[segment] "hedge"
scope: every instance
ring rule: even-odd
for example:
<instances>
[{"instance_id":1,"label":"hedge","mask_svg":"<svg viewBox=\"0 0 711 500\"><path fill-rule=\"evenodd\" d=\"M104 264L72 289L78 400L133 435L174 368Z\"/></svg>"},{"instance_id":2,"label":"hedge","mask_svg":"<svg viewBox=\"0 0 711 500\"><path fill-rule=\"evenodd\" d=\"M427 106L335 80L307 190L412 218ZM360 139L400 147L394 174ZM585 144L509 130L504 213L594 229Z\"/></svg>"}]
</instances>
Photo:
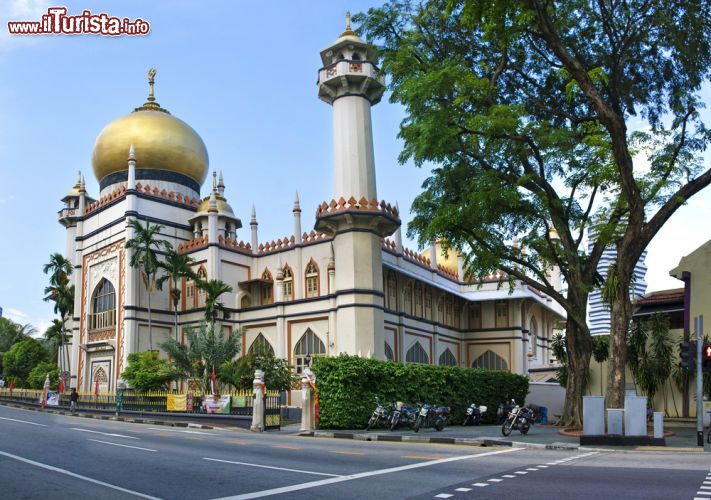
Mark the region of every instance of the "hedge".
<instances>
[{"instance_id":1,"label":"hedge","mask_svg":"<svg viewBox=\"0 0 711 500\"><path fill-rule=\"evenodd\" d=\"M376 397L386 403L401 401L411 403L426 402L432 404L451 406L450 423L460 423L469 404L486 405L488 409L485 421L493 421L499 404L512 397L522 405L528 392L528 378L507 372L455 367L397 363L390 361L381 361L342 354L337 357L320 357L315 359L312 368L317 377L319 405L319 427L325 429L364 428L375 406Z\"/></svg>"}]
</instances>

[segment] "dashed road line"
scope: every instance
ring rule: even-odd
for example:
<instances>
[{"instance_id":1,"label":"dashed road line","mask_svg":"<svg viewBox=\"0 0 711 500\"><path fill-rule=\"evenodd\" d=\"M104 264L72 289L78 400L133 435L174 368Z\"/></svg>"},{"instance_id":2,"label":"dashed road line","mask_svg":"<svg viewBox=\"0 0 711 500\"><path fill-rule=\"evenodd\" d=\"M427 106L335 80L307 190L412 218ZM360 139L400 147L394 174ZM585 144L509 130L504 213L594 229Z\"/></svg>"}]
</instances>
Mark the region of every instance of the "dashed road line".
<instances>
[{"instance_id":1,"label":"dashed road line","mask_svg":"<svg viewBox=\"0 0 711 500\"><path fill-rule=\"evenodd\" d=\"M443 493L441 494L435 495L435 498L441 498L446 499L451 497L455 495Z\"/></svg>"},{"instance_id":2,"label":"dashed road line","mask_svg":"<svg viewBox=\"0 0 711 500\"><path fill-rule=\"evenodd\" d=\"M504 481L502 480L504 479L496 478L491 478L493 479L488 479L489 482L493 482L496 483ZM513 477L515 476L510 476Z\"/></svg>"},{"instance_id":3,"label":"dashed road line","mask_svg":"<svg viewBox=\"0 0 711 500\"><path fill-rule=\"evenodd\" d=\"M473 483L472 486L481 487L486 487L490 485L487 483Z\"/></svg>"},{"instance_id":4,"label":"dashed road line","mask_svg":"<svg viewBox=\"0 0 711 500\"><path fill-rule=\"evenodd\" d=\"M165 432L173 432L187 434L191 434L212 435L216 435L213 433L206 432L191 430L172 429L166 428L148 428L148 430L151 430Z\"/></svg>"},{"instance_id":5,"label":"dashed road line","mask_svg":"<svg viewBox=\"0 0 711 500\"><path fill-rule=\"evenodd\" d=\"M151 452L155 452L158 450L134 446L132 446L116 443L99 440L93 439L87 439L90 441L114 446L134 449Z\"/></svg>"},{"instance_id":6,"label":"dashed road line","mask_svg":"<svg viewBox=\"0 0 711 500\"><path fill-rule=\"evenodd\" d=\"M513 473L515 474L520 475L524 475L529 473L525 471L517 471L515 472Z\"/></svg>"},{"instance_id":7,"label":"dashed road line","mask_svg":"<svg viewBox=\"0 0 711 500\"><path fill-rule=\"evenodd\" d=\"M99 434L112 437L116 437L130 439L138 440L139 438L136 437L119 434L102 432L88 429L78 428L71 428L71 430L90 433Z\"/></svg>"},{"instance_id":8,"label":"dashed road line","mask_svg":"<svg viewBox=\"0 0 711 500\"><path fill-rule=\"evenodd\" d=\"M456 488L455 491L462 492L468 492L473 490L470 488L466 488L462 487L460 488Z\"/></svg>"},{"instance_id":9,"label":"dashed road line","mask_svg":"<svg viewBox=\"0 0 711 500\"><path fill-rule=\"evenodd\" d=\"M4 417L0 417L0 419L10 421L32 425L38 426L47 427L47 425L33 422L10 418Z\"/></svg>"},{"instance_id":10,"label":"dashed road line","mask_svg":"<svg viewBox=\"0 0 711 500\"><path fill-rule=\"evenodd\" d=\"M330 451L330 453L346 455L353 455L362 456L366 454L364 452L360 452L341 450L337 450L335 451Z\"/></svg>"},{"instance_id":11,"label":"dashed road line","mask_svg":"<svg viewBox=\"0 0 711 500\"><path fill-rule=\"evenodd\" d=\"M285 471L290 472L294 472L306 474L318 475L338 478L342 477L341 475L325 473L295 469L285 468L280 467L249 463L225 460L204 457L203 460L232 464L252 467L269 469Z\"/></svg>"},{"instance_id":12,"label":"dashed road line","mask_svg":"<svg viewBox=\"0 0 711 500\"><path fill-rule=\"evenodd\" d=\"M399 458L407 459L428 460L438 460L444 458L441 456L430 456L410 455L403 455Z\"/></svg>"},{"instance_id":13,"label":"dashed road line","mask_svg":"<svg viewBox=\"0 0 711 500\"><path fill-rule=\"evenodd\" d=\"M296 450L300 450L304 449L302 447L287 445L275 445L271 447L273 448L282 449Z\"/></svg>"}]
</instances>

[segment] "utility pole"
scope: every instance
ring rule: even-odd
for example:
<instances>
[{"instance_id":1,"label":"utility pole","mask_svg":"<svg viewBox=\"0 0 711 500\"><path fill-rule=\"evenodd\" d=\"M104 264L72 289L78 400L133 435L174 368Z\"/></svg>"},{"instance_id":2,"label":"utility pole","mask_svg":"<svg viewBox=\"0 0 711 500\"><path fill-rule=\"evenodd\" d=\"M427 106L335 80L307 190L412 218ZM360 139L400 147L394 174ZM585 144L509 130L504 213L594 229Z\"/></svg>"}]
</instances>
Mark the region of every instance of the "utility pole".
<instances>
[{"instance_id":1,"label":"utility pole","mask_svg":"<svg viewBox=\"0 0 711 500\"><path fill-rule=\"evenodd\" d=\"M696 365L696 388L697 437L697 445L704 447L703 436L703 372L702 361L703 339L703 315L700 315L694 318L694 328L696 335L697 348Z\"/></svg>"}]
</instances>

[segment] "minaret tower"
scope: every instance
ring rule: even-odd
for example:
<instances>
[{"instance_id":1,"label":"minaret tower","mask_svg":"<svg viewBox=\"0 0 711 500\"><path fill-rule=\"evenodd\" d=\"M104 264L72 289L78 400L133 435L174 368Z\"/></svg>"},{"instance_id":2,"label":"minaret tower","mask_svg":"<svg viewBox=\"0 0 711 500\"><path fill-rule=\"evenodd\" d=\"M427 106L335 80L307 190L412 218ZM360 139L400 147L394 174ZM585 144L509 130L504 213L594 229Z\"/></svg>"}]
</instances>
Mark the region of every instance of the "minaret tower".
<instances>
[{"instance_id":1,"label":"minaret tower","mask_svg":"<svg viewBox=\"0 0 711 500\"><path fill-rule=\"evenodd\" d=\"M371 115L371 106L379 103L384 91L384 81L375 64L375 49L355 34L350 25L350 13L346 13L346 29L332 45L320 53L324 67L319 71L318 86L318 94L320 99L332 105L333 109L333 159L334 197L348 199L352 196L358 200L364 197L368 200L377 198Z\"/></svg>"},{"instance_id":2,"label":"minaret tower","mask_svg":"<svg viewBox=\"0 0 711 500\"><path fill-rule=\"evenodd\" d=\"M333 236L333 261L329 263L329 292L335 295L335 317L329 319L330 338L341 352L384 359L384 334L382 248L381 239L392 234L401 225L397 209L377 199L371 116L371 106L379 102L383 94L384 84L375 64L375 49L357 36L350 26L350 15L346 14L346 29L332 45L320 53L324 67L319 71L318 86L319 98L333 106L333 157L334 195L331 203L323 203L317 211L315 229Z\"/></svg>"}]
</instances>

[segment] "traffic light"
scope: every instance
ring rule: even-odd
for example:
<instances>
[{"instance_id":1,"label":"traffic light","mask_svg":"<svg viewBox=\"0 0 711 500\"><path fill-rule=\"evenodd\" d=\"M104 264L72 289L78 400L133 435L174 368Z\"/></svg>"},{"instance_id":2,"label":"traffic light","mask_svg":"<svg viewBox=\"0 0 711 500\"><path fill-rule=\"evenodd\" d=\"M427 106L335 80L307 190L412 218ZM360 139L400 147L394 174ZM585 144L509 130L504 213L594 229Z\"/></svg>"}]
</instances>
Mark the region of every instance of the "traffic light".
<instances>
[{"instance_id":1,"label":"traffic light","mask_svg":"<svg viewBox=\"0 0 711 500\"><path fill-rule=\"evenodd\" d=\"M696 368L696 352L694 348L695 347L693 342L688 341L684 341L680 342L679 346L680 356L680 361L679 366L682 370L687 371L694 371Z\"/></svg>"},{"instance_id":2,"label":"traffic light","mask_svg":"<svg viewBox=\"0 0 711 500\"><path fill-rule=\"evenodd\" d=\"M704 343L702 351L702 366L703 370L711 372L711 343Z\"/></svg>"}]
</instances>

